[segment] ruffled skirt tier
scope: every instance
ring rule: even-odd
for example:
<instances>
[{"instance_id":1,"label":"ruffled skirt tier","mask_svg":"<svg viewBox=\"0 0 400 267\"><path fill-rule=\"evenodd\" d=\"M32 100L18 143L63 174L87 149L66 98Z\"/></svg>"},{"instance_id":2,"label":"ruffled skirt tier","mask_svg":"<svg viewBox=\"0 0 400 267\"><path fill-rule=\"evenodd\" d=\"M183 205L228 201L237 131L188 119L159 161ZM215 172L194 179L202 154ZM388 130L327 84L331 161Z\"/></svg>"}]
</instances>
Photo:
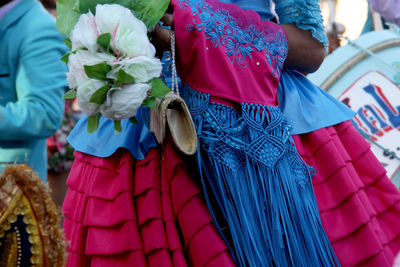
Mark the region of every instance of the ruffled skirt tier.
<instances>
[{"instance_id":1,"label":"ruffled skirt tier","mask_svg":"<svg viewBox=\"0 0 400 267\"><path fill-rule=\"evenodd\" d=\"M400 250L400 199L400 193L386 175L386 171L370 150L370 146L356 130L349 121L325 128L306 134L294 136L297 150L304 160L316 169L316 174L313 179L313 185L324 229L342 266L392 266L394 258Z\"/></svg>"},{"instance_id":2,"label":"ruffled skirt tier","mask_svg":"<svg viewBox=\"0 0 400 267\"><path fill-rule=\"evenodd\" d=\"M100 158L77 152L75 162L67 182L69 189L63 207L65 217L64 232L69 243L68 252L68 266L214 266L234 266L226 245L217 232L207 209L200 197L200 192L188 174L184 162L171 145L167 144L163 149L153 148L144 160L135 161L127 150L120 149L109 158ZM400 193L387 177L385 170L372 153L369 145L352 126L349 121L340 124L293 137L298 151L306 163L314 167L317 173L312 180L323 227L342 266L391 266L396 255L400 250Z\"/></svg>"},{"instance_id":3,"label":"ruffled skirt tier","mask_svg":"<svg viewBox=\"0 0 400 267\"><path fill-rule=\"evenodd\" d=\"M64 229L66 237L69 242L67 266L115 266L234 266L226 245L217 232L207 209L200 197L200 192L189 176L184 163L171 144L166 144L163 149L153 147L144 160L135 161L127 150L120 149L109 158L100 158L77 152L75 162L67 182L69 188L63 207L63 212L65 216Z\"/></svg>"}]
</instances>

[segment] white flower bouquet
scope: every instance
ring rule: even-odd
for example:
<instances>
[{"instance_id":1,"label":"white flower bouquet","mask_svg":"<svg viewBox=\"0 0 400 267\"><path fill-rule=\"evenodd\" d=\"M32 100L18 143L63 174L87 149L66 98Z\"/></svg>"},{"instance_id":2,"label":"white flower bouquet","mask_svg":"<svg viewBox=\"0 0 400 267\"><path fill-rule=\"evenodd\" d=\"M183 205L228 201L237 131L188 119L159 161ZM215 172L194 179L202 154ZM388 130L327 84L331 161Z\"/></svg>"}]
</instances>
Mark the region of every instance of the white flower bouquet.
<instances>
[{"instance_id":1,"label":"white flower bouquet","mask_svg":"<svg viewBox=\"0 0 400 267\"><path fill-rule=\"evenodd\" d=\"M161 98L171 90L159 79L162 68L160 60L155 57L155 49L148 37L148 32L162 17L168 6L170 0L59 0L57 4L57 26L60 32L68 37L64 40L71 50L62 59L68 66L67 80L71 90L65 94L64 99L77 98L78 103L83 112L88 115L88 132L93 132L97 130L101 114L114 122L114 127L117 132L121 131L121 119L130 118L131 123L137 123L135 116L137 109L142 105L155 108L157 98Z\"/></svg>"}]
</instances>

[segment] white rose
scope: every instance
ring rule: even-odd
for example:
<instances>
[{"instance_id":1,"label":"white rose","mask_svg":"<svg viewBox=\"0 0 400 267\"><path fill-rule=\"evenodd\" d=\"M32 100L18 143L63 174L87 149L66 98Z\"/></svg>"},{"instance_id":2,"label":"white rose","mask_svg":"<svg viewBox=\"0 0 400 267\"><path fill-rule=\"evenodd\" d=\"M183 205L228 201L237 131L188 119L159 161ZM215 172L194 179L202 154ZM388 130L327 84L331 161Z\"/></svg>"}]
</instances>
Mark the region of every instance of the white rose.
<instances>
[{"instance_id":1,"label":"white rose","mask_svg":"<svg viewBox=\"0 0 400 267\"><path fill-rule=\"evenodd\" d=\"M95 19L96 17L96 23L101 34L106 33L112 34L117 27L122 33L133 30L145 35L147 34L147 29L145 25L141 20L137 19L129 9L117 4L105 4L103 5L97 5Z\"/></svg>"},{"instance_id":2,"label":"white rose","mask_svg":"<svg viewBox=\"0 0 400 267\"><path fill-rule=\"evenodd\" d=\"M82 48L87 48L89 51L94 52L98 49L99 45L97 43L97 39L99 35L96 25L95 18L89 10L89 13L83 14L80 16L78 21L71 32L70 37L72 44L72 50L75 51Z\"/></svg>"},{"instance_id":3,"label":"white rose","mask_svg":"<svg viewBox=\"0 0 400 267\"><path fill-rule=\"evenodd\" d=\"M81 108L83 112L89 116L93 115L99 112L100 108L98 104L90 102L91 97L97 90L106 85L106 82L91 79L86 81L83 84L78 87L77 92L77 99L79 107Z\"/></svg>"},{"instance_id":4,"label":"white rose","mask_svg":"<svg viewBox=\"0 0 400 267\"><path fill-rule=\"evenodd\" d=\"M121 120L126 118L130 118L135 115L137 110L142 104L144 100L147 96L147 91L151 89L151 85L137 83L119 88L111 88L108 93L106 101L100 107L100 111L103 115L105 117L112 120Z\"/></svg>"},{"instance_id":5,"label":"white rose","mask_svg":"<svg viewBox=\"0 0 400 267\"><path fill-rule=\"evenodd\" d=\"M152 79L160 76L162 69L162 64L160 60L154 57L152 58L144 56L138 56L140 57L130 58L124 59L114 64L115 68L109 73L109 78L116 79L116 75L120 69L124 70L128 74L135 78L135 82L140 83L145 83Z\"/></svg>"},{"instance_id":6,"label":"white rose","mask_svg":"<svg viewBox=\"0 0 400 267\"><path fill-rule=\"evenodd\" d=\"M133 31L125 34L117 34L115 38L115 49L119 52L121 56L127 56L131 57L142 56L154 57L156 52L155 48L150 42L147 35L143 35Z\"/></svg>"},{"instance_id":7,"label":"white rose","mask_svg":"<svg viewBox=\"0 0 400 267\"><path fill-rule=\"evenodd\" d=\"M143 55L154 57L155 53L155 48L150 42L147 36L147 29L144 23L140 20L136 18L130 10L120 5L115 4L109 5L96 5L96 23L100 34L109 33L111 34L112 38L111 44L115 52L122 56L129 56L131 57Z\"/></svg>"},{"instance_id":8,"label":"white rose","mask_svg":"<svg viewBox=\"0 0 400 267\"><path fill-rule=\"evenodd\" d=\"M86 74L84 70L84 65L95 65L103 62L107 62L110 66L117 59L110 55L103 53L92 53L86 50L78 50L77 52L70 55L68 61L68 67L69 71L67 74L67 79L70 88L78 88L81 84L89 79Z\"/></svg>"}]
</instances>

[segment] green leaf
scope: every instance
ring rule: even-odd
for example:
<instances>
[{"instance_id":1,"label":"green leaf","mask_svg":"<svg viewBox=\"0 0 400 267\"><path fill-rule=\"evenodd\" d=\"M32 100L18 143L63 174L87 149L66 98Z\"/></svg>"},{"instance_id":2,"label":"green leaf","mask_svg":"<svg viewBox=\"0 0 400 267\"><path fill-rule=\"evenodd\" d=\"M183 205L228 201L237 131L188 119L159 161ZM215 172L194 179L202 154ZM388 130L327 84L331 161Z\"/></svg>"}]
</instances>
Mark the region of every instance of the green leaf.
<instances>
[{"instance_id":1,"label":"green leaf","mask_svg":"<svg viewBox=\"0 0 400 267\"><path fill-rule=\"evenodd\" d=\"M135 116L132 117L128 120L133 124L139 124L139 122Z\"/></svg>"},{"instance_id":2,"label":"green leaf","mask_svg":"<svg viewBox=\"0 0 400 267\"><path fill-rule=\"evenodd\" d=\"M109 87L107 83L106 85L97 90L95 93L94 92L90 98L90 102L95 103L99 105L103 104L106 99L107 93L109 89Z\"/></svg>"},{"instance_id":3,"label":"green leaf","mask_svg":"<svg viewBox=\"0 0 400 267\"><path fill-rule=\"evenodd\" d=\"M99 0L59 0L57 3L57 27L60 33L69 36L79 18L80 14L86 13L90 10L95 15L95 8L97 4L119 4L131 10L137 18L143 21L148 29L152 29L161 18L163 16L169 5L170 0Z\"/></svg>"},{"instance_id":4,"label":"green leaf","mask_svg":"<svg viewBox=\"0 0 400 267\"><path fill-rule=\"evenodd\" d=\"M71 32L78 20L80 15L86 13L90 10L95 15L95 8L97 4L119 4L131 10L137 18L143 21L148 29L152 29L161 18L163 16L169 5L170 0L117 0L59 0L57 3L57 27L60 33L69 36Z\"/></svg>"},{"instance_id":5,"label":"green leaf","mask_svg":"<svg viewBox=\"0 0 400 267\"><path fill-rule=\"evenodd\" d=\"M69 36L71 32L78 20L80 15L79 8L79 0L58 0L56 6L57 14L58 14L56 22L58 31L62 34L66 36Z\"/></svg>"},{"instance_id":6,"label":"green leaf","mask_svg":"<svg viewBox=\"0 0 400 267\"><path fill-rule=\"evenodd\" d=\"M112 37L110 33L105 33L103 34L102 34L98 37L97 42L100 45L104 48L105 48L108 53L110 50L110 44Z\"/></svg>"},{"instance_id":7,"label":"green leaf","mask_svg":"<svg viewBox=\"0 0 400 267\"><path fill-rule=\"evenodd\" d=\"M56 155L59 153L55 153L57 154L54 154L49 157L48 158L48 162L49 166L53 169L58 169L59 167L60 159L61 158Z\"/></svg>"},{"instance_id":8,"label":"green leaf","mask_svg":"<svg viewBox=\"0 0 400 267\"><path fill-rule=\"evenodd\" d=\"M86 74L89 78L106 81L107 79L106 74L111 70L111 66L110 66L105 62L100 63L95 65L84 65L84 69Z\"/></svg>"},{"instance_id":9,"label":"green leaf","mask_svg":"<svg viewBox=\"0 0 400 267\"><path fill-rule=\"evenodd\" d=\"M88 133L92 133L96 131L97 130L99 126L100 116L101 116L100 113L98 113L94 115L88 117L87 129Z\"/></svg>"},{"instance_id":10,"label":"green leaf","mask_svg":"<svg viewBox=\"0 0 400 267\"><path fill-rule=\"evenodd\" d=\"M145 0L147 1L139 0L133 0L132 2L134 3L133 12L136 17L144 22L147 28L148 29L152 29L158 22L162 17L166 11L169 5L170 1L171 0Z\"/></svg>"},{"instance_id":11,"label":"green leaf","mask_svg":"<svg viewBox=\"0 0 400 267\"><path fill-rule=\"evenodd\" d=\"M148 29L153 28L156 24L162 17L169 6L170 0L115 0L79 0L79 11L81 14L86 13L90 10L95 15L95 8L97 4L114 4L116 3L125 7L131 10L138 19L142 20Z\"/></svg>"},{"instance_id":12,"label":"green leaf","mask_svg":"<svg viewBox=\"0 0 400 267\"><path fill-rule=\"evenodd\" d=\"M72 99L74 99L76 96L76 90L74 89L72 89L70 90L64 94L63 99L67 100Z\"/></svg>"},{"instance_id":13,"label":"green leaf","mask_svg":"<svg viewBox=\"0 0 400 267\"><path fill-rule=\"evenodd\" d=\"M145 106L150 107L148 108L156 109L156 98L154 97L151 97L147 98L144 100L142 105Z\"/></svg>"},{"instance_id":14,"label":"green leaf","mask_svg":"<svg viewBox=\"0 0 400 267\"><path fill-rule=\"evenodd\" d=\"M162 81L158 78L153 78L150 82L151 87L152 85L152 94L154 97L161 98L171 91L169 87Z\"/></svg>"},{"instance_id":15,"label":"green leaf","mask_svg":"<svg viewBox=\"0 0 400 267\"><path fill-rule=\"evenodd\" d=\"M72 41L68 38L64 38L64 42L71 51L72 49Z\"/></svg>"},{"instance_id":16,"label":"green leaf","mask_svg":"<svg viewBox=\"0 0 400 267\"><path fill-rule=\"evenodd\" d=\"M69 55L72 53L69 52L67 53L61 57L61 61L62 61L66 64L68 64L69 59Z\"/></svg>"},{"instance_id":17,"label":"green leaf","mask_svg":"<svg viewBox=\"0 0 400 267\"><path fill-rule=\"evenodd\" d=\"M122 121L115 120L114 123L114 130L118 133L122 131L121 122Z\"/></svg>"},{"instance_id":18,"label":"green leaf","mask_svg":"<svg viewBox=\"0 0 400 267\"><path fill-rule=\"evenodd\" d=\"M133 6L134 8L134 4L137 0L117 0L119 1L113 0L79 0L79 10L83 15L83 13L87 13L90 10L94 15L95 13L95 8L97 4L118 4L128 8L132 10ZM142 0L138 0L140 1L142 1Z\"/></svg>"},{"instance_id":19,"label":"green leaf","mask_svg":"<svg viewBox=\"0 0 400 267\"><path fill-rule=\"evenodd\" d=\"M120 69L117 74L117 78L113 86L118 86L122 84L131 84L135 83L135 78L127 73L122 69Z\"/></svg>"}]
</instances>

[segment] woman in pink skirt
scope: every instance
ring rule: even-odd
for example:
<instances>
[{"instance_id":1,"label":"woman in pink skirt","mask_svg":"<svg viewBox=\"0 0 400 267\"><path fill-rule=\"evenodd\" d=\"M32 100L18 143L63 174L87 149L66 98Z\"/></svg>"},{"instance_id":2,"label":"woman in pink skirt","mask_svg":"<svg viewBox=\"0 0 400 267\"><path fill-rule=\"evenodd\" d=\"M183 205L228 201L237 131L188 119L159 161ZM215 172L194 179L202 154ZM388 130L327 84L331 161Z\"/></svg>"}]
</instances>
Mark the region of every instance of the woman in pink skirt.
<instances>
[{"instance_id":1,"label":"woman in pink skirt","mask_svg":"<svg viewBox=\"0 0 400 267\"><path fill-rule=\"evenodd\" d=\"M236 264L242 266L349 266L359 265L390 266L398 249L400 230L391 227L392 222L399 219L400 196L387 178L383 169L372 155L367 144L347 121L353 114L315 87L296 71L282 71L283 66L309 71L320 64L311 61L315 51L318 55L323 47L314 41L307 31L298 31L294 25L280 27L270 21L270 1L236 1L239 6L211 0L177 0L173 3L174 19L180 76L185 86L182 93L191 111L200 140L197 161L208 210L189 174L188 163L169 142L159 148L145 125L146 110L139 111L138 118L143 118L137 126L122 121L124 132L114 135L112 122L102 119L99 130L90 136L86 132L86 118L80 121L69 138L76 151L76 160L67 183L69 188L64 206L66 236L70 240L68 264L72 266L228 266ZM277 1L277 10L283 24L292 24L310 32L319 41L324 40L317 1ZM294 100L298 94L303 104L305 99L314 104L297 106ZM309 98L303 98L310 91Z\"/></svg>"}]
</instances>

